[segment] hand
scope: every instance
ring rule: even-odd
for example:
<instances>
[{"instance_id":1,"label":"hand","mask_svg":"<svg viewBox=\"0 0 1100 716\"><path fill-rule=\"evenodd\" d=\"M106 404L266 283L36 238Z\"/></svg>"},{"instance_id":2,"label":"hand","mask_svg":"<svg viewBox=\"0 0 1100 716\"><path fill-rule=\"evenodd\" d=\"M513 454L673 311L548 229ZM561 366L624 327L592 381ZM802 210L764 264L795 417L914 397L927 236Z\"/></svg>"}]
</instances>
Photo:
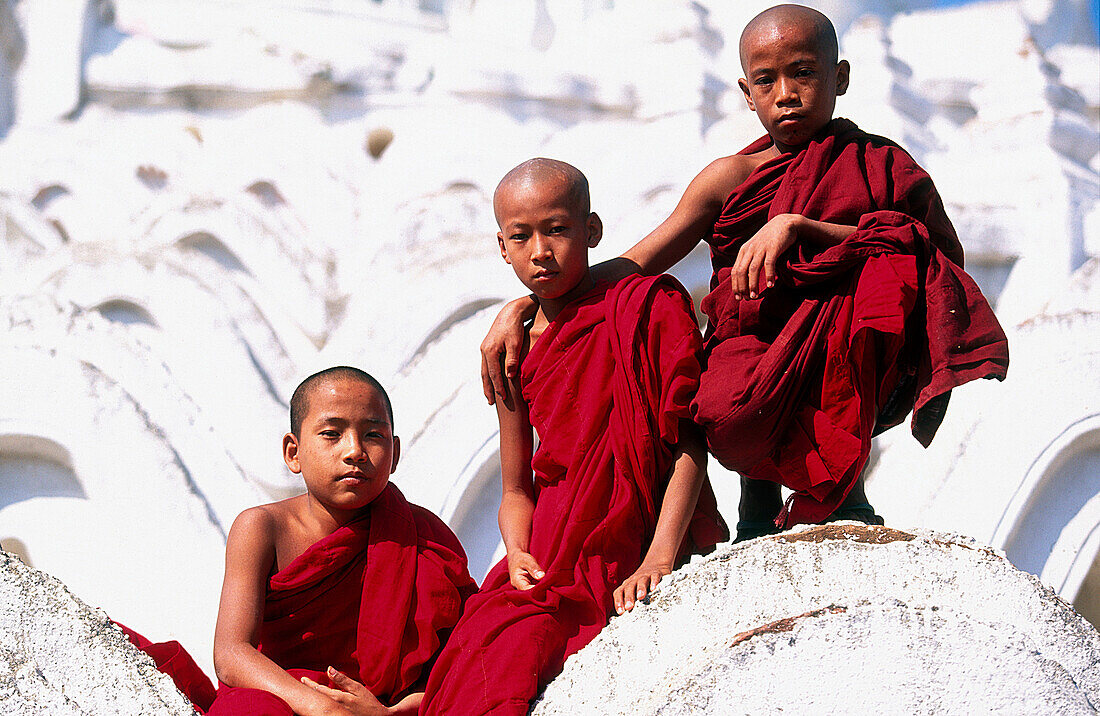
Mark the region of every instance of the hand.
<instances>
[{"instance_id":1,"label":"hand","mask_svg":"<svg viewBox=\"0 0 1100 716\"><path fill-rule=\"evenodd\" d=\"M501 309L480 346L481 356L481 371L484 395L490 405L494 405L497 396L505 400L509 398L506 378L514 378L518 375L520 354L523 342L523 323L529 316L533 302L530 297L524 297L510 302Z\"/></svg>"},{"instance_id":2,"label":"hand","mask_svg":"<svg viewBox=\"0 0 1100 716\"><path fill-rule=\"evenodd\" d=\"M779 259L798 239L798 223L802 217L794 214L781 214L768 221L756 234L741 246L731 272L732 291L736 300L746 298L755 299L764 289L774 287L776 278L776 265ZM761 272L765 275L761 281Z\"/></svg>"},{"instance_id":3,"label":"hand","mask_svg":"<svg viewBox=\"0 0 1100 716\"><path fill-rule=\"evenodd\" d=\"M515 588L521 591L532 589L535 585L545 574L538 564L534 557L525 551L516 550L507 554L510 582Z\"/></svg>"},{"instance_id":4,"label":"hand","mask_svg":"<svg viewBox=\"0 0 1100 716\"><path fill-rule=\"evenodd\" d=\"M671 573L671 565L662 563L644 563L613 592L614 605L618 615L631 610L637 602L647 597L650 593L660 582L662 577Z\"/></svg>"},{"instance_id":5,"label":"hand","mask_svg":"<svg viewBox=\"0 0 1100 716\"><path fill-rule=\"evenodd\" d=\"M376 716L390 713L388 709L363 685L350 677L330 666L326 672L336 688L324 686L306 677L301 677L301 682L331 699L340 707L336 712L342 715L346 713L355 716Z\"/></svg>"}]
</instances>

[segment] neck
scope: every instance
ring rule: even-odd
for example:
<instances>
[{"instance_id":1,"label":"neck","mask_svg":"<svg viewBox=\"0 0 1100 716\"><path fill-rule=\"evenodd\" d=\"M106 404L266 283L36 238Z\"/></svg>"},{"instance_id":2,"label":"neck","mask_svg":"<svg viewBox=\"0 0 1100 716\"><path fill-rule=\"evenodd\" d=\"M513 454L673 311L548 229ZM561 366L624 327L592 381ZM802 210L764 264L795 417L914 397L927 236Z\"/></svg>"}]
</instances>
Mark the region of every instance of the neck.
<instances>
[{"instance_id":1,"label":"neck","mask_svg":"<svg viewBox=\"0 0 1100 716\"><path fill-rule=\"evenodd\" d=\"M324 505L311 494L307 492L307 511L314 524L318 534L326 535L330 534L362 514L364 508L345 510Z\"/></svg>"},{"instance_id":2,"label":"neck","mask_svg":"<svg viewBox=\"0 0 1100 716\"><path fill-rule=\"evenodd\" d=\"M553 321L567 305L589 291L595 286L595 281L587 270L580 282L566 293L556 298L550 299L538 299L540 309L548 321Z\"/></svg>"}]
</instances>

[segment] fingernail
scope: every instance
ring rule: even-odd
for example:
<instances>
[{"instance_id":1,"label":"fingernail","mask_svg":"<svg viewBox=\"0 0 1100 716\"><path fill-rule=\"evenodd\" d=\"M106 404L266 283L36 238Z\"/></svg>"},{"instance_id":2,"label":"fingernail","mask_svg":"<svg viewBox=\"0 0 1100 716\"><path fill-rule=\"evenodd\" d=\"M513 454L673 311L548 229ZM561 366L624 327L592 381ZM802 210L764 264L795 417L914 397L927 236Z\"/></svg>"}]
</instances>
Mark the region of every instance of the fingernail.
<instances>
[{"instance_id":1,"label":"fingernail","mask_svg":"<svg viewBox=\"0 0 1100 716\"><path fill-rule=\"evenodd\" d=\"M750 292L749 297L751 298L749 299L754 299L757 297L755 292Z\"/></svg>"}]
</instances>

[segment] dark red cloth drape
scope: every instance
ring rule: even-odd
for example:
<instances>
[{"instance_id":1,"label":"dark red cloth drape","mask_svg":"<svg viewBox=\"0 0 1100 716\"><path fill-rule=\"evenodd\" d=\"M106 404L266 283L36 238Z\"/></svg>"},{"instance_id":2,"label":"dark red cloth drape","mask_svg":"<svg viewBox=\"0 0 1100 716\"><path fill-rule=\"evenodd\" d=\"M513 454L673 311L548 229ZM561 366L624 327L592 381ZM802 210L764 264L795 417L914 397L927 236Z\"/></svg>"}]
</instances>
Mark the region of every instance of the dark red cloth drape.
<instances>
[{"instance_id":1,"label":"dark red cloth drape","mask_svg":"<svg viewBox=\"0 0 1100 716\"><path fill-rule=\"evenodd\" d=\"M510 586L506 559L494 567L466 610L431 674L421 712L435 714L527 713L530 699L560 670L566 657L588 643L604 627L613 608L612 591L639 566L653 534L663 486L671 467L672 451L698 379L700 339L685 291L669 277L630 277L613 285L601 284L566 308L544 331L522 364L521 383L533 426L542 441L532 461L536 492L530 551L546 574L533 589L521 592ZM705 551L729 537L707 483L681 552Z\"/></svg>"},{"instance_id":2,"label":"dark red cloth drape","mask_svg":"<svg viewBox=\"0 0 1100 716\"><path fill-rule=\"evenodd\" d=\"M722 464L751 478L773 480L795 490L779 523L819 522L844 500L866 462L873 433L899 423L913 410L912 434L926 446L937 430L951 389L976 378L1004 378L1008 362L1007 340L988 303L963 268L963 251L930 178L905 151L886 139L864 133L848 120L836 119L801 151L783 154L762 164L730 195L710 237L713 269L711 292L700 305L709 318L703 372L691 413L707 434L709 448ZM859 228L841 244L820 250L801 241L779 266L779 283L756 300L734 301L729 276L739 248L770 219L785 212ZM765 136L741 152L748 155L766 149L772 142Z\"/></svg>"}]
</instances>

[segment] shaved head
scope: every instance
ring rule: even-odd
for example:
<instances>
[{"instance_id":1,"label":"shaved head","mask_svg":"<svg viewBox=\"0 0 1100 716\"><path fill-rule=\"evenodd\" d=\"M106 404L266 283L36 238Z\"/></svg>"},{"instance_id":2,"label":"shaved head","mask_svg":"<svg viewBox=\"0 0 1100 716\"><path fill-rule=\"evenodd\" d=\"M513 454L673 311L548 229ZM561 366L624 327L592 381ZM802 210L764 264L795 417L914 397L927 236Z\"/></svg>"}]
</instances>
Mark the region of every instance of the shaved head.
<instances>
[{"instance_id":1,"label":"shaved head","mask_svg":"<svg viewBox=\"0 0 1100 716\"><path fill-rule=\"evenodd\" d=\"M520 188L550 182L559 182L567 187L568 197L579 215L586 216L591 212L591 204L588 181L582 172L568 163L552 159L538 157L527 160L509 171L499 183L494 193L494 210L497 211L499 198L505 193ZM498 214L497 219L499 224L501 218Z\"/></svg>"},{"instance_id":2,"label":"shaved head","mask_svg":"<svg viewBox=\"0 0 1100 716\"><path fill-rule=\"evenodd\" d=\"M291 433L296 437L300 437L301 426L309 410L310 400L313 394L324 385L340 380L351 380L363 383L371 387L379 393L385 406L392 430L393 424L393 411L390 399L382 384L365 371L350 366L337 366L323 370L308 377L295 389L290 402L290 413Z\"/></svg>"},{"instance_id":3,"label":"shaved head","mask_svg":"<svg viewBox=\"0 0 1100 716\"><path fill-rule=\"evenodd\" d=\"M808 30L810 35L815 38L820 56L831 66L836 65L839 59L838 41L835 29L828 17L818 11L808 7L792 4L782 4L765 10L753 18L746 26L741 35L739 45L740 60L744 71L748 73L746 48L751 44L762 40L767 42L769 35L774 36L793 28L800 28Z\"/></svg>"}]
</instances>

